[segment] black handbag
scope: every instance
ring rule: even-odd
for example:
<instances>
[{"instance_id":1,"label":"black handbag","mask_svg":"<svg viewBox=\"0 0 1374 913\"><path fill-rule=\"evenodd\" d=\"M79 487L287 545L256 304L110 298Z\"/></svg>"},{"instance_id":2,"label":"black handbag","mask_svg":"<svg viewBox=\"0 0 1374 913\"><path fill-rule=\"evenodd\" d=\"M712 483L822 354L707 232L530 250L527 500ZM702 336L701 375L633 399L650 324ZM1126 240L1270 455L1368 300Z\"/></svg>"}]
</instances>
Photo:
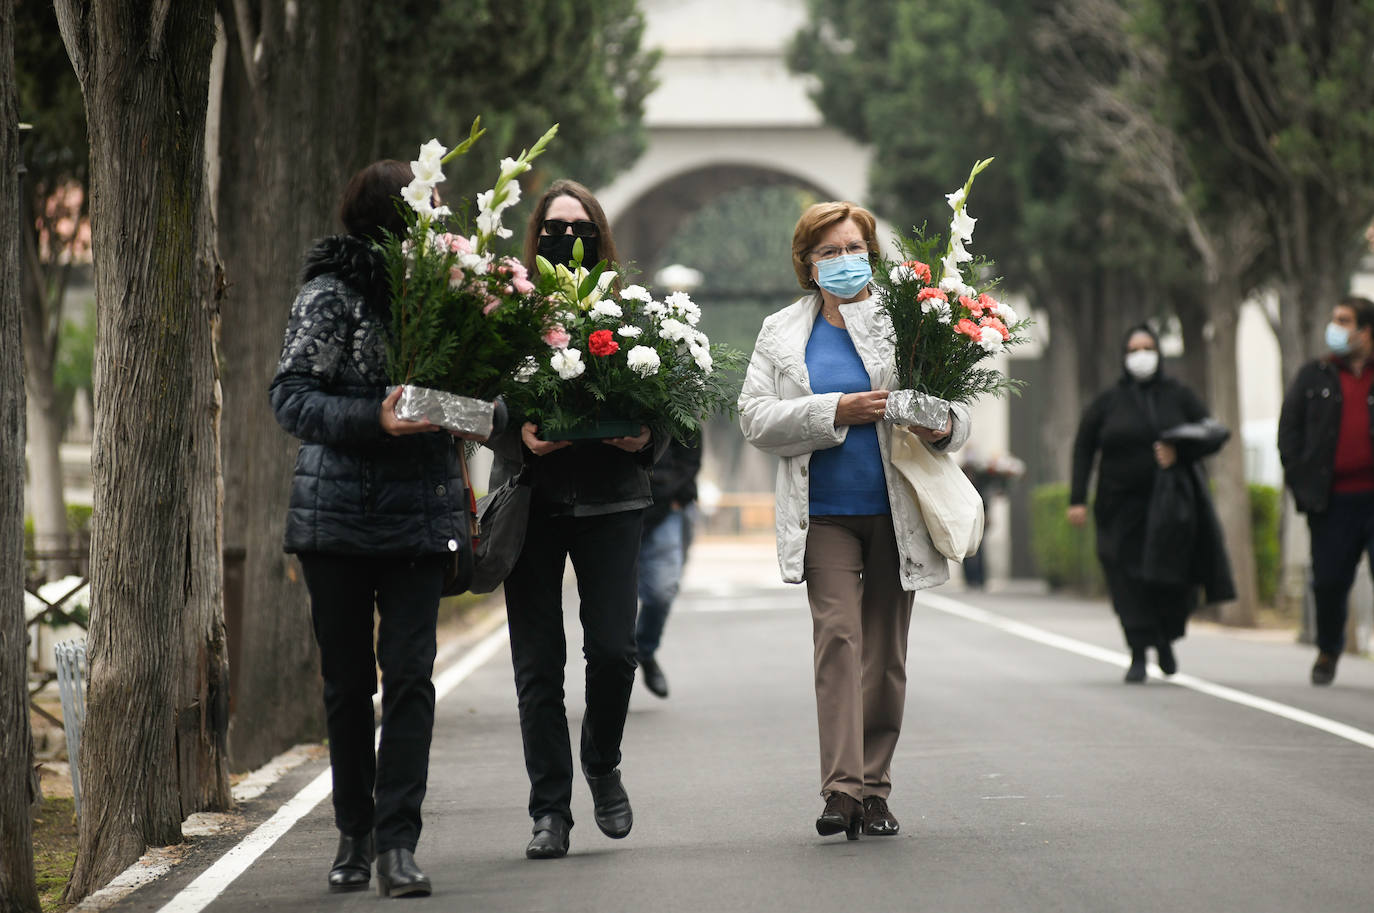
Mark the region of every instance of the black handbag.
<instances>
[{"instance_id":1,"label":"black handbag","mask_svg":"<svg viewBox=\"0 0 1374 913\"><path fill-rule=\"evenodd\" d=\"M523 548L530 513L532 490L528 468L523 468L520 473L476 501L476 519L477 531L473 549L473 568L468 589L475 594L493 592L510 574Z\"/></svg>"}]
</instances>

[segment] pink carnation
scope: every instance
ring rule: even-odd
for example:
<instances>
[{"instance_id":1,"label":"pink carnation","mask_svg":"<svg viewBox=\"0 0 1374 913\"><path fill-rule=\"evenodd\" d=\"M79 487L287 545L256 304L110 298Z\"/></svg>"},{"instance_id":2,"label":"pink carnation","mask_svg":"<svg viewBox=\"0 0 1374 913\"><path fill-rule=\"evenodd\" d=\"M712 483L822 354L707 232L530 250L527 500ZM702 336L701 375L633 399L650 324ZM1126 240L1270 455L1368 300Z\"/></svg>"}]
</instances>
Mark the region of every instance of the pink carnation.
<instances>
[{"instance_id":1,"label":"pink carnation","mask_svg":"<svg viewBox=\"0 0 1374 913\"><path fill-rule=\"evenodd\" d=\"M917 300L918 302L933 298L937 298L948 303L948 297L945 291L937 287L931 286L927 286L918 293Z\"/></svg>"},{"instance_id":2,"label":"pink carnation","mask_svg":"<svg viewBox=\"0 0 1374 913\"><path fill-rule=\"evenodd\" d=\"M987 327L991 327L999 332L1005 342L1010 339L1010 334L1006 326L1000 319L990 316L984 316L980 322L980 326Z\"/></svg>"},{"instance_id":3,"label":"pink carnation","mask_svg":"<svg viewBox=\"0 0 1374 913\"><path fill-rule=\"evenodd\" d=\"M528 294L534 290L535 286L527 278L523 278L519 276L513 276L512 282L515 292L523 295Z\"/></svg>"},{"instance_id":4,"label":"pink carnation","mask_svg":"<svg viewBox=\"0 0 1374 913\"><path fill-rule=\"evenodd\" d=\"M570 334L560 325L556 325L545 334L544 341L550 346L554 348L566 348L570 340Z\"/></svg>"},{"instance_id":5,"label":"pink carnation","mask_svg":"<svg viewBox=\"0 0 1374 913\"><path fill-rule=\"evenodd\" d=\"M912 271L916 278L925 283L930 283L932 279L932 274L929 266L923 262L912 260L902 262L902 266L906 267Z\"/></svg>"},{"instance_id":6,"label":"pink carnation","mask_svg":"<svg viewBox=\"0 0 1374 913\"><path fill-rule=\"evenodd\" d=\"M981 339L981 329L978 324L969 319L965 318L959 321L955 327L955 332L964 334L975 340Z\"/></svg>"},{"instance_id":7,"label":"pink carnation","mask_svg":"<svg viewBox=\"0 0 1374 913\"><path fill-rule=\"evenodd\" d=\"M448 234L443 236L451 252L455 253L464 254L472 252L472 246L468 238L459 235Z\"/></svg>"},{"instance_id":8,"label":"pink carnation","mask_svg":"<svg viewBox=\"0 0 1374 913\"><path fill-rule=\"evenodd\" d=\"M970 311L973 317L978 318L983 316L983 308L980 302L974 300L967 296L960 296L959 303Z\"/></svg>"},{"instance_id":9,"label":"pink carnation","mask_svg":"<svg viewBox=\"0 0 1374 913\"><path fill-rule=\"evenodd\" d=\"M484 316L488 315L498 307L501 305L501 299L488 295L487 303L483 308L483 314Z\"/></svg>"},{"instance_id":10,"label":"pink carnation","mask_svg":"<svg viewBox=\"0 0 1374 913\"><path fill-rule=\"evenodd\" d=\"M983 293L978 296L978 302L981 307L995 311L998 307L998 302L991 296L985 293Z\"/></svg>"}]
</instances>

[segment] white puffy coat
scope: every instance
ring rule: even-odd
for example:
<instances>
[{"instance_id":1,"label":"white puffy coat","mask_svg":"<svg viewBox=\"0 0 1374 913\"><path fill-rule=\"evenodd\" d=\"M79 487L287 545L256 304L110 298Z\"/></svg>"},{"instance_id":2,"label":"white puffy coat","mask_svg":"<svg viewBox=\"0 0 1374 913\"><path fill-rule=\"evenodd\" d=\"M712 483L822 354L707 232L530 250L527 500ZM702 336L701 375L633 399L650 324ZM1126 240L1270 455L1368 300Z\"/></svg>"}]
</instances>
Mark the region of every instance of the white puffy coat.
<instances>
[{"instance_id":1,"label":"white puffy coat","mask_svg":"<svg viewBox=\"0 0 1374 913\"><path fill-rule=\"evenodd\" d=\"M841 393L816 394L811 391L804 353L821 303L820 296L814 293L767 317L760 330L738 403L741 429L749 443L780 458L776 486L775 517L779 566L784 582L799 583L804 580L804 558L809 520L809 464L812 452L842 444L850 426L835 426L834 418ZM894 528L901 561L900 575L903 589L913 591L939 585L949 579L947 560L936 550L908 485L890 463L891 425L879 421L877 428ZM895 361L887 317L873 298L840 305L847 329L871 380L871 389L892 389L895 383ZM958 404L952 404L952 435L937 449L958 450L968 438L970 427L968 411Z\"/></svg>"}]
</instances>

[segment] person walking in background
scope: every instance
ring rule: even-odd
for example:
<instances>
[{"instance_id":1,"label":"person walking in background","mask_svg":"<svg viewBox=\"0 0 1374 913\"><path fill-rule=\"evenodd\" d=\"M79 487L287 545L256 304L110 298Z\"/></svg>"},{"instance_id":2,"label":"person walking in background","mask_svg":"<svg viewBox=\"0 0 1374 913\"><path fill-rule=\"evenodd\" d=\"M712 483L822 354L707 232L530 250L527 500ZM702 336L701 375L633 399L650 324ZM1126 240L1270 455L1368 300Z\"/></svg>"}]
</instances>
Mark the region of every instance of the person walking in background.
<instances>
[{"instance_id":1,"label":"person walking in background","mask_svg":"<svg viewBox=\"0 0 1374 913\"><path fill-rule=\"evenodd\" d=\"M1197 584L1204 583L1210 602L1235 597L1220 531L1205 485L1192 478L1181 478L1190 503L1183 505L1195 519L1189 538L1178 537L1170 544L1184 549L1175 562L1147 561L1150 525L1165 520L1155 502L1162 473L1178 471L1201 477L1197 461L1222 446L1226 434L1208 434L1203 441L1190 440L1184 426L1198 427L1209 417L1205 406L1192 391L1163 372L1157 334L1144 324L1128 330L1124 345L1122 378L1085 408L1075 437L1068 521L1079 527L1086 522L1089 479L1097 462L1097 484L1094 505L1097 553L1132 658L1124 681L1137 684L1146 680L1148 648L1156 649L1161 671L1170 676L1178 670L1172 642L1184 636L1187 618L1197 603Z\"/></svg>"},{"instance_id":2,"label":"person walking in background","mask_svg":"<svg viewBox=\"0 0 1374 913\"><path fill-rule=\"evenodd\" d=\"M566 654L562 596L565 565L570 557L577 581L584 641L586 709L581 728L580 760L593 799L595 823L611 839L627 837L633 824L632 808L619 771L622 739L636 667L637 568L644 510L651 505L650 468L670 443L642 427L639 435L605 440L547 441L540 438L538 426L515 417L507 434L492 437L495 458L489 483L492 490L527 470L533 490L527 529L521 553L504 585L525 762L531 785L528 808L534 827L525 855L532 859L560 858L568 853L574 771L564 693ZM574 181L558 180L537 200L526 231L525 260L533 275L537 253L555 264L570 264L580 238L587 268L604 259L615 265L617 253L604 211L588 189Z\"/></svg>"},{"instance_id":3,"label":"person walking in background","mask_svg":"<svg viewBox=\"0 0 1374 913\"><path fill-rule=\"evenodd\" d=\"M397 208L403 187L413 179L410 165L386 159L364 168L348 183L339 213L348 233L321 240L307 255L302 287L292 307L270 399L278 422L301 442L290 494L284 550L298 555L309 592L314 633L319 646L339 845L328 879L331 892L366 888L376 856L379 893L384 896L429 895L431 883L412 858L420 833L435 705L432 676L439 597L460 553L470 549L468 507L455 437L428 423L400 420L394 412L401 388L387 395L385 342L390 303L385 264L376 246L385 231L402 235L407 227ZM378 664L383 678L381 740L374 754L374 699ZM505 409L497 402L496 430L505 423ZM374 613L379 616L374 653Z\"/></svg>"},{"instance_id":4,"label":"person walking in background","mask_svg":"<svg viewBox=\"0 0 1374 913\"><path fill-rule=\"evenodd\" d=\"M1278 446L1287 486L1291 489L1297 510L1307 515L1311 541L1312 587L1315 604L1318 655L1310 673L1313 685L1329 685L1334 679L1338 660L1344 648L1349 595L1362 552L1368 554L1374 568L1374 339L1374 301L1352 295L1335 306L1324 336L1330 354L1303 365L1284 396L1278 427Z\"/></svg>"},{"instance_id":5,"label":"person walking in background","mask_svg":"<svg viewBox=\"0 0 1374 913\"><path fill-rule=\"evenodd\" d=\"M672 604L677 595L693 530L694 505L697 498L696 477L701 465L702 446L699 439L690 444L674 440L652 470L651 485L653 504L645 510L639 561L639 612L636 628L637 657L645 685L656 697L665 698L670 694L667 679L656 656Z\"/></svg>"},{"instance_id":6,"label":"person walking in background","mask_svg":"<svg viewBox=\"0 0 1374 913\"><path fill-rule=\"evenodd\" d=\"M814 666L824 809L815 824L819 834L891 836L900 828L887 802L892 786L890 768L904 717L907 643L914 591L948 581L947 561L936 550L910 488L890 464L892 434L914 433L934 449L954 450L963 445L971 430L967 410L954 403L946 428L901 430L883 422L888 387L895 382L895 358L887 321L870 293L871 256L879 252L874 216L851 202L829 202L810 206L799 219L792 239L792 266L807 295L763 321L739 400L741 429L749 443L780 458L776 486L777 552L784 581L806 584L813 622Z\"/></svg>"}]
</instances>

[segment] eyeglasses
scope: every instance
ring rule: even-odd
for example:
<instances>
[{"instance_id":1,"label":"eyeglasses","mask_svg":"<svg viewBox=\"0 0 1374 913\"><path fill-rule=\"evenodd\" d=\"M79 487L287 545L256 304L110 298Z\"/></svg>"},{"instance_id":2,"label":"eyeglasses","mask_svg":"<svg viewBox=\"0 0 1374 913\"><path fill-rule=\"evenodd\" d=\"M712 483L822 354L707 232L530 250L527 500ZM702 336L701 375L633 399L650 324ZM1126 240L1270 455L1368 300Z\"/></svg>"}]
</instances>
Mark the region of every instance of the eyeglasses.
<instances>
[{"instance_id":1,"label":"eyeglasses","mask_svg":"<svg viewBox=\"0 0 1374 913\"><path fill-rule=\"evenodd\" d=\"M856 241L851 243L846 247L841 247L837 245L828 245L813 251L814 261L828 260L843 255L860 255L868 253L868 247L864 241Z\"/></svg>"},{"instance_id":2,"label":"eyeglasses","mask_svg":"<svg viewBox=\"0 0 1374 913\"><path fill-rule=\"evenodd\" d=\"M595 238L600 233L595 222L588 220L582 220L570 221L558 219L545 219L542 223L542 229L547 235L554 236L564 235L570 226L574 235L581 238Z\"/></svg>"}]
</instances>

